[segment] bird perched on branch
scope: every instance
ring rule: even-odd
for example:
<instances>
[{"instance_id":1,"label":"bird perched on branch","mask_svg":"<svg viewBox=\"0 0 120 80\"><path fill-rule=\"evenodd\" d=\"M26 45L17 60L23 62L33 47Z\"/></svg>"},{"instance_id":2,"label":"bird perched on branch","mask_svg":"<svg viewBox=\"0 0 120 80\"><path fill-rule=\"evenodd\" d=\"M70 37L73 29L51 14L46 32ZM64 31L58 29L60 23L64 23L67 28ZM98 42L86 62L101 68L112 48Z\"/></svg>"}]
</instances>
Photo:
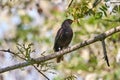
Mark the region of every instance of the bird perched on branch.
<instances>
[{"instance_id":1,"label":"bird perched on branch","mask_svg":"<svg viewBox=\"0 0 120 80\"><path fill-rule=\"evenodd\" d=\"M66 19L62 24L60 29L59 29L55 38L54 47L55 48L53 48L55 52L57 52L65 48L67 48L71 41L73 36L73 32L71 26L71 25L73 21L74 20L68 19ZM59 56L58 58L57 56L57 63L59 63L62 59L63 61L63 56Z\"/></svg>"}]
</instances>

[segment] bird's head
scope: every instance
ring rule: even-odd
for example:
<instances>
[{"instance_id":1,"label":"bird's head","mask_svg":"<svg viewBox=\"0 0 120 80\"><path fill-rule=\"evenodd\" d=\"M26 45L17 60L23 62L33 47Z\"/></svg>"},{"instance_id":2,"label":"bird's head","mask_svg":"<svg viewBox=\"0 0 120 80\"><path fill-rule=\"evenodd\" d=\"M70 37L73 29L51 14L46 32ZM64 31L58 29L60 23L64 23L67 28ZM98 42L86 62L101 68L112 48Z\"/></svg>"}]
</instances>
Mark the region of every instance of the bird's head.
<instances>
[{"instance_id":1,"label":"bird's head","mask_svg":"<svg viewBox=\"0 0 120 80\"><path fill-rule=\"evenodd\" d=\"M62 27L67 27L71 25L73 21L74 20L69 19L67 19L65 20L64 21L62 24Z\"/></svg>"},{"instance_id":2,"label":"bird's head","mask_svg":"<svg viewBox=\"0 0 120 80\"><path fill-rule=\"evenodd\" d=\"M66 19L64 22L64 23L71 24L73 23L73 20L69 19Z\"/></svg>"}]
</instances>

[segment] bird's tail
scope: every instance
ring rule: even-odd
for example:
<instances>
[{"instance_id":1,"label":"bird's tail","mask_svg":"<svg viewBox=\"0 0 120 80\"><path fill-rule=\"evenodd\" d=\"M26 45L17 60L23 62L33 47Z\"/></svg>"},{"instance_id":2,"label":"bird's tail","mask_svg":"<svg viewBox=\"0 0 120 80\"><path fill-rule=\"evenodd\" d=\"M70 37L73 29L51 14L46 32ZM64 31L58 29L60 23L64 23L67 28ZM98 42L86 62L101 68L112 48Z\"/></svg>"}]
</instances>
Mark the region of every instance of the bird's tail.
<instances>
[{"instance_id":1,"label":"bird's tail","mask_svg":"<svg viewBox=\"0 0 120 80\"><path fill-rule=\"evenodd\" d=\"M57 63L58 63L65 58L63 56L59 56L57 59Z\"/></svg>"}]
</instances>

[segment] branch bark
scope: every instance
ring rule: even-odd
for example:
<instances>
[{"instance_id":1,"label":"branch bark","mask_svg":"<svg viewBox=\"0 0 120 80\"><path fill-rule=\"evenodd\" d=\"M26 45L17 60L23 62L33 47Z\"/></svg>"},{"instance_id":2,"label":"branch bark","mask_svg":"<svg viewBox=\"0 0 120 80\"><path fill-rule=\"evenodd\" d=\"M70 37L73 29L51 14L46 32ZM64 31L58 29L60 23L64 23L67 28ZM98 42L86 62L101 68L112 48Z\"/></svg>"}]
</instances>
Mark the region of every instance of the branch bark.
<instances>
[{"instance_id":1,"label":"branch bark","mask_svg":"<svg viewBox=\"0 0 120 80\"><path fill-rule=\"evenodd\" d=\"M31 62L25 62L17 64L3 68L0 69L0 73L1 73L12 70L21 68L27 66L31 65L36 64L39 62L39 63L47 61L55 58L59 56L61 56L76 50L83 47L91 44L97 41L99 41L103 40L108 37L112 35L113 34L118 33L116 32L120 32L120 26L113 28L101 34L99 34L99 35L84 41L75 45L71 47L69 47L61 51L53 53L49 55L42 57L40 57L33 60L35 61Z\"/></svg>"},{"instance_id":2,"label":"branch bark","mask_svg":"<svg viewBox=\"0 0 120 80\"><path fill-rule=\"evenodd\" d=\"M105 40L100 41L102 42L103 51L105 60L108 66L110 66L109 61L107 54L106 45L105 44Z\"/></svg>"}]
</instances>

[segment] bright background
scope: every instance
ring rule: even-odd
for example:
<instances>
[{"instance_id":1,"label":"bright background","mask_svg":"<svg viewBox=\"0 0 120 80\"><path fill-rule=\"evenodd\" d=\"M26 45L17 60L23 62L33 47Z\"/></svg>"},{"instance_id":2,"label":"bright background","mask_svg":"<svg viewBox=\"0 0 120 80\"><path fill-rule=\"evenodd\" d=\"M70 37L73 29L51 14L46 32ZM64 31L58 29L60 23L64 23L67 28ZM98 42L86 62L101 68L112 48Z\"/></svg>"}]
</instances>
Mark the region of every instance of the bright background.
<instances>
[{"instance_id":1,"label":"bright background","mask_svg":"<svg viewBox=\"0 0 120 80\"><path fill-rule=\"evenodd\" d=\"M115 7L115 4L111 4L110 1L104 0L106 1L103 1L94 8L93 11L92 15L85 15L84 13L89 7L90 9L95 0L73 0L73 1L72 5L68 8L68 6L71 0L21 0L23 1L15 0L0 0L0 49L10 49L15 52L19 51L16 49L17 43L22 44L26 44L32 43L34 44L32 48L35 49L35 53L31 53L31 58L36 58L41 56L41 53L45 51L45 55L49 54L53 52L53 47L55 35L57 31L61 26L61 24L64 20L68 18L73 19L77 19L77 22L72 24L72 28L74 32L74 36L70 46L81 42L97 35L101 33L114 27L116 27L120 25L120 6ZM103 52L101 42L97 42L70 53L64 56L65 60L62 62L58 64L55 61L55 59L51 60L52 63L48 64L50 65L48 70L43 73L51 80L63 80L68 77L71 78L70 76L75 76L74 80L120 80L120 33L118 33L106 39L106 46L109 60L110 64L110 67L107 66L105 61L103 57ZM0 80L46 80L42 75L35 70L33 66L29 66L27 67L10 71L0 74ZM12 65L22 62L24 61L18 58L14 57L10 53L6 53L0 52L0 68L6 67ZM105 4L108 6L110 7L106 7ZM40 68L39 66L38 69Z\"/></svg>"}]
</instances>

